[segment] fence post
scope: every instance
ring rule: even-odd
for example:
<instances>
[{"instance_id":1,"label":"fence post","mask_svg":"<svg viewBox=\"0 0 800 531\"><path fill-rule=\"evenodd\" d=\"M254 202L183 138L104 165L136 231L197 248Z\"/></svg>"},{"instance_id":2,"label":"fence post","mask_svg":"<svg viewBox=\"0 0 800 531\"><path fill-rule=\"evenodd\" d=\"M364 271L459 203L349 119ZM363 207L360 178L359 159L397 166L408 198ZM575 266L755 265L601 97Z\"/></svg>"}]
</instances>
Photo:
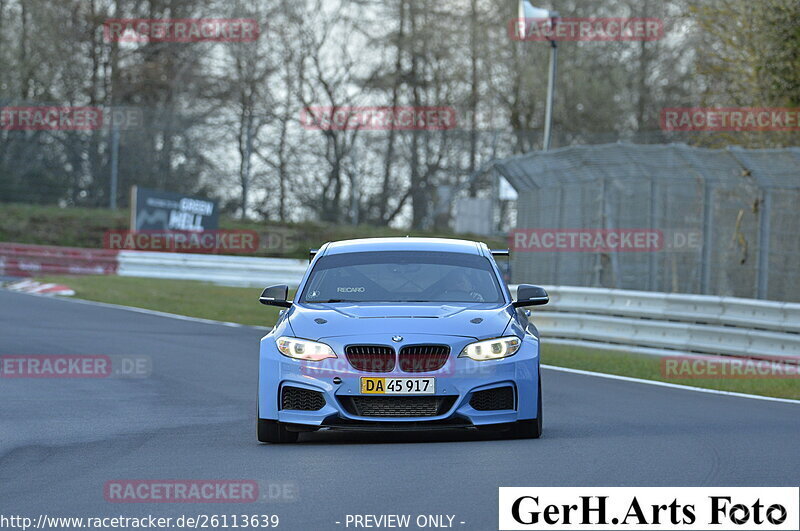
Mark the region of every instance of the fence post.
<instances>
[{"instance_id":1,"label":"fence post","mask_svg":"<svg viewBox=\"0 0 800 531\"><path fill-rule=\"evenodd\" d=\"M757 288L756 297L759 299L768 299L768 293L769 260L770 244L770 236L772 192L770 188L764 188L763 204L759 210L760 214L759 219L759 247L757 273Z\"/></svg>"},{"instance_id":2,"label":"fence post","mask_svg":"<svg viewBox=\"0 0 800 531\"><path fill-rule=\"evenodd\" d=\"M649 227L651 231L656 230L656 210L657 192L655 179L651 175L650 180L650 196ZM649 272L648 289L651 291L658 291L657 274L657 253L651 250L649 254Z\"/></svg>"},{"instance_id":3,"label":"fence post","mask_svg":"<svg viewBox=\"0 0 800 531\"><path fill-rule=\"evenodd\" d=\"M118 125L114 120L113 113L112 113L111 136L111 143L110 180L109 203L109 208L113 210L117 209L118 175L119 140L120 134Z\"/></svg>"},{"instance_id":4,"label":"fence post","mask_svg":"<svg viewBox=\"0 0 800 531\"><path fill-rule=\"evenodd\" d=\"M712 237L712 231L711 227L713 218L712 211L712 203L711 201L713 193L712 186L707 179L704 182L703 228L703 236L701 260L701 283L700 290L702 294L709 294L710 289Z\"/></svg>"},{"instance_id":5,"label":"fence post","mask_svg":"<svg viewBox=\"0 0 800 531\"><path fill-rule=\"evenodd\" d=\"M558 228L563 230L564 224L565 211L564 190L564 186L558 186ZM553 277L555 285L560 285L563 281L563 277L561 273L561 252L555 252L551 263L554 264ZM574 282L574 279L569 279L568 283Z\"/></svg>"}]
</instances>

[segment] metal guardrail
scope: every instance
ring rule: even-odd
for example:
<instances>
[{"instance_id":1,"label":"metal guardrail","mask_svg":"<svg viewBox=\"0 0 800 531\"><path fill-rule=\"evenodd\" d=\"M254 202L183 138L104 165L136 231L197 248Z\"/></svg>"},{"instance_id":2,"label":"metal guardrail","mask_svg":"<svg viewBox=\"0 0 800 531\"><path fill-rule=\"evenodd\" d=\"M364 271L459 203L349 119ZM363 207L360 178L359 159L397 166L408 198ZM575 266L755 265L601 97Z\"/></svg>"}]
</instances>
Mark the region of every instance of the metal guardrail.
<instances>
[{"instance_id":1,"label":"metal guardrail","mask_svg":"<svg viewBox=\"0 0 800 531\"><path fill-rule=\"evenodd\" d=\"M691 353L723 355L767 359L800 360L800 304L735 298L592 288L546 286L552 302L541 311L534 311L532 319L542 334L543 342L579 345L641 353L664 355Z\"/></svg>"},{"instance_id":2,"label":"metal guardrail","mask_svg":"<svg viewBox=\"0 0 800 531\"><path fill-rule=\"evenodd\" d=\"M0 242L0 275L5 275L11 277L28 277L36 275L57 274L115 274L117 267L117 251L68 247L24 244Z\"/></svg>"},{"instance_id":3,"label":"metal guardrail","mask_svg":"<svg viewBox=\"0 0 800 531\"><path fill-rule=\"evenodd\" d=\"M308 266L307 260L217 255L75 248L69 247L35 245L0 242L0 275L11 277L25 277L52 274L87 275L115 275L154 278L199 280L231 285L261 287L271 284L288 284L296 287Z\"/></svg>"},{"instance_id":4,"label":"metal guardrail","mask_svg":"<svg viewBox=\"0 0 800 531\"><path fill-rule=\"evenodd\" d=\"M551 304L546 308L562 312L600 314L683 322L698 323L800 333L800 304L739 298L607 289L561 286L551 288Z\"/></svg>"},{"instance_id":5,"label":"metal guardrail","mask_svg":"<svg viewBox=\"0 0 800 531\"><path fill-rule=\"evenodd\" d=\"M294 288L298 285L308 265L307 260L291 259L175 253L132 251L120 251L118 257L119 266L117 274L122 276L198 280L236 286L266 287L271 284L287 284Z\"/></svg>"}]
</instances>

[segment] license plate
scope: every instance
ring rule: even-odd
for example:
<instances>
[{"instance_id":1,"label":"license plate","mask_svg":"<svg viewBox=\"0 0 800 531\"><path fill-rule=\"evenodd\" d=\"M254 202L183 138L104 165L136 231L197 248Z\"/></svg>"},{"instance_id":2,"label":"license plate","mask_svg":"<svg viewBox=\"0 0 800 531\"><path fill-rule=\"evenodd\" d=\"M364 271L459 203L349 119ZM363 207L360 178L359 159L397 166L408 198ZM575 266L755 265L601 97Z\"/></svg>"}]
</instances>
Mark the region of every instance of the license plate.
<instances>
[{"instance_id":1,"label":"license plate","mask_svg":"<svg viewBox=\"0 0 800 531\"><path fill-rule=\"evenodd\" d=\"M435 378L395 378L373 377L361 377L361 394L435 394Z\"/></svg>"}]
</instances>

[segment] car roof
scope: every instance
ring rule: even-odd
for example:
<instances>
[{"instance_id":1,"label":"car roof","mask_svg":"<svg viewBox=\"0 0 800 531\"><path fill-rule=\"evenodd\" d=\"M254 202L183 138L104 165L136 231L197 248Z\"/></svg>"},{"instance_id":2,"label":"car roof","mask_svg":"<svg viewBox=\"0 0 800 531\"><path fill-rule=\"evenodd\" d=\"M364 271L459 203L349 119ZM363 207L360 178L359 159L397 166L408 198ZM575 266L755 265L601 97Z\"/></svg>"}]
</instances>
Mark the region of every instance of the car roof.
<instances>
[{"instance_id":1,"label":"car roof","mask_svg":"<svg viewBox=\"0 0 800 531\"><path fill-rule=\"evenodd\" d=\"M482 249L485 245L474 241L442 238L402 237L389 237L385 238L369 238L338 241L326 244L324 254L337 254L355 252L388 251L431 251L450 252L483 255Z\"/></svg>"}]
</instances>

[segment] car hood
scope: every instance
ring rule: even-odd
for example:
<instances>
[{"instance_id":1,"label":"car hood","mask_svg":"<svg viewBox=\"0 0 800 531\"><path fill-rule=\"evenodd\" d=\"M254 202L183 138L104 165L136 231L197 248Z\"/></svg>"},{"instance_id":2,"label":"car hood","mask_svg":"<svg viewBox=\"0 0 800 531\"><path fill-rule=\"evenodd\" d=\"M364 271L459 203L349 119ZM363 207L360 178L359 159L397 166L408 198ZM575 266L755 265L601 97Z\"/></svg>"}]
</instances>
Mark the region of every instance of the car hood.
<instances>
[{"instance_id":1,"label":"car hood","mask_svg":"<svg viewBox=\"0 0 800 531\"><path fill-rule=\"evenodd\" d=\"M297 337L315 340L327 337L367 335L378 333L401 334L430 334L469 337L479 339L494 337L502 334L512 317L510 304L493 304L474 303L418 304L361 303L357 304L342 303L324 304L305 304L292 306L288 317L289 325Z\"/></svg>"}]
</instances>

